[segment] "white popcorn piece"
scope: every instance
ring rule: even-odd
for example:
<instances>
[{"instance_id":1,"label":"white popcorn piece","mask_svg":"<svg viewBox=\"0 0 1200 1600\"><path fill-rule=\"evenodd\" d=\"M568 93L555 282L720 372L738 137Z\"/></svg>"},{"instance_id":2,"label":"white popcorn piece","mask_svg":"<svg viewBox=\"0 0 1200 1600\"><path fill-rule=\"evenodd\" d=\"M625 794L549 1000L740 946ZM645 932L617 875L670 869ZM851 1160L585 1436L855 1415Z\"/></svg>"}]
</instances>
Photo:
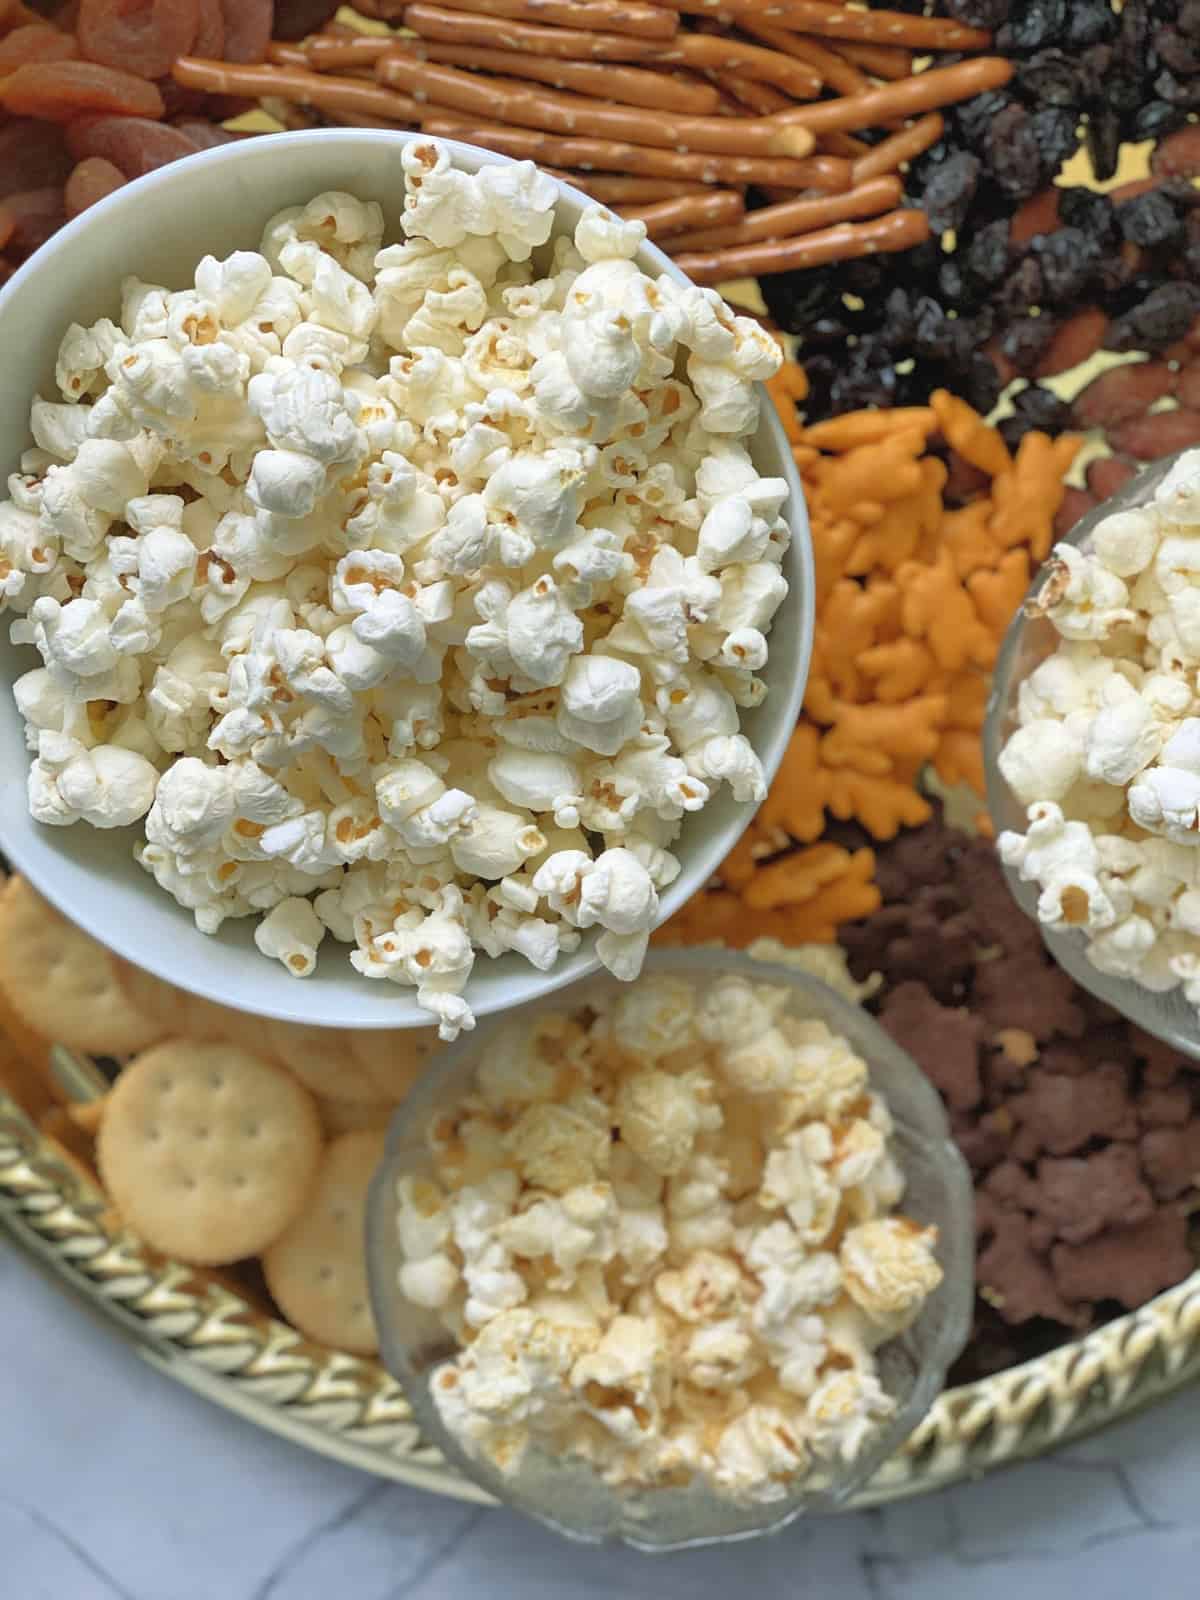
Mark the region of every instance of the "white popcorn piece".
<instances>
[{"instance_id":1,"label":"white popcorn piece","mask_svg":"<svg viewBox=\"0 0 1200 1600\"><path fill-rule=\"evenodd\" d=\"M299 977L310 976L315 969L318 948L327 930L307 899L291 896L280 901L259 922L254 931L255 945L264 955L280 960L290 972Z\"/></svg>"},{"instance_id":2,"label":"white popcorn piece","mask_svg":"<svg viewBox=\"0 0 1200 1600\"><path fill-rule=\"evenodd\" d=\"M613 1487L703 1477L717 1493L746 1504L782 1498L815 1460L852 1460L893 1406L878 1377L877 1349L918 1315L940 1280L935 1232L894 1214L903 1186L890 1152L891 1118L874 1095L866 1116L846 1118L845 1042L826 1032L825 1075L812 1090L803 1126L789 1131L772 1112L773 1096L758 1104L719 1074L720 1035L710 1041L698 1026L701 1014L723 1014L693 979L656 976L617 996L597 995L580 1012L551 1012L507 1025L478 1065L475 1091L434 1119L426 1135L434 1172L401 1180L397 1192L400 1290L412 1303L434 1312L459 1348L432 1377L432 1392L444 1424L465 1448L513 1477L531 1449L585 1461ZM742 984L762 1032L781 1032L787 990ZM734 1206L728 1192L739 1141L760 1142L765 1156ZM835 1246L821 1241L844 1203L852 1221ZM794 1056L813 1046L812 1024L798 1021ZM790 1077L803 1082L811 1069L797 1060Z\"/></svg>"}]
</instances>

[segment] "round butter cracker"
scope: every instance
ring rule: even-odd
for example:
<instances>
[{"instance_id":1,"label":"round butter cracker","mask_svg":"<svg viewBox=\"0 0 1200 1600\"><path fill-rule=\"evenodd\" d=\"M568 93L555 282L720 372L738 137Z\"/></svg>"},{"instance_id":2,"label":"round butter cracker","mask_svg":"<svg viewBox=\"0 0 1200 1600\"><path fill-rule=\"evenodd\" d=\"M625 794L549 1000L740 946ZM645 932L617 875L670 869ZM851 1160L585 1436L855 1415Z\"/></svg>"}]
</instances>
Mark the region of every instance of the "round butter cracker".
<instances>
[{"instance_id":1,"label":"round butter cracker","mask_svg":"<svg viewBox=\"0 0 1200 1600\"><path fill-rule=\"evenodd\" d=\"M11 1008L30 1028L66 1048L99 1055L123 1056L146 1048L163 1035L163 1027L133 1004L120 981L114 957L100 944L59 914L22 876L12 876L0 894L0 985Z\"/></svg>"},{"instance_id":2,"label":"round butter cracker","mask_svg":"<svg viewBox=\"0 0 1200 1600\"><path fill-rule=\"evenodd\" d=\"M312 1096L280 1067L229 1044L171 1040L137 1057L119 1076L108 1097L96 1147L100 1177L123 1220L153 1248L192 1265L223 1265L263 1251L293 1220L305 1204L323 1149L321 1125Z\"/></svg>"},{"instance_id":3,"label":"round butter cracker","mask_svg":"<svg viewBox=\"0 0 1200 1600\"><path fill-rule=\"evenodd\" d=\"M318 1095L344 1101L373 1104L383 1098L379 1089L352 1053L351 1036L348 1030L262 1019L260 1024L265 1033L264 1047L307 1088Z\"/></svg>"},{"instance_id":4,"label":"round butter cracker","mask_svg":"<svg viewBox=\"0 0 1200 1600\"><path fill-rule=\"evenodd\" d=\"M285 1317L308 1338L337 1349L364 1356L378 1352L378 1341L369 1299L365 1251L365 1217L368 1185L383 1155L385 1140L382 1132L362 1131L343 1135L328 1145L310 1196L301 1214L264 1254L262 1263L269 1290Z\"/></svg>"}]
</instances>

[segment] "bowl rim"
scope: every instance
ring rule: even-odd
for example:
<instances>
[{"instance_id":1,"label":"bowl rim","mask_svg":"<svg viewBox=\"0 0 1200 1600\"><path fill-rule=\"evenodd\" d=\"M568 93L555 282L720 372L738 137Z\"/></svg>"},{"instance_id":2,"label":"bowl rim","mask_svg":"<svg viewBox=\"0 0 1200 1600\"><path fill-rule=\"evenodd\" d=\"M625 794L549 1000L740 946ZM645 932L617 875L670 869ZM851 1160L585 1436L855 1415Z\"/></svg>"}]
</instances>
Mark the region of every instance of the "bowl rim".
<instances>
[{"instance_id":1,"label":"bowl rim","mask_svg":"<svg viewBox=\"0 0 1200 1600\"><path fill-rule=\"evenodd\" d=\"M45 835L70 831L40 827L26 815L6 817L0 806L0 848L46 899L117 955L188 992L253 1015L286 1022L367 1029L426 1027L432 1019L418 1007L412 987L375 983L363 978L348 986L351 1001L334 1000L322 980L322 964L304 986L286 974L287 990L273 980L252 1002L217 990L216 980L195 973L168 943L149 945L133 922L108 920L95 911L92 894L81 904L76 898L85 882L98 891L104 873L69 851L54 850L55 870L47 870L51 849ZM183 206L178 192L200 170L271 160L317 146L396 151L418 139L449 149L455 165L474 172L486 165L518 166L528 164L458 141L397 130L340 128L304 130L232 141L159 168L124 186L64 226L0 288L0 329L13 300L35 276L51 271L59 253L76 250L89 238L119 224L122 216L153 203ZM763 435L776 460L770 469L788 482L788 522L793 536L785 563L790 592L774 622L792 629L798 644L793 677L770 685L774 709L763 743L751 737L769 785L778 772L800 713L811 661L815 628L815 567L804 491L783 426L764 387L759 383L760 421L750 444ZM478 1019L532 1002L601 968L595 949L597 930L588 930L578 951L560 958L546 974L521 965L496 973L482 967L482 951L464 992ZM732 813L702 858L678 852L683 866L676 880L660 892L658 927L698 891L750 824L755 807L721 795ZM691 280L648 238L634 257L650 276L665 274L681 285ZM584 211L598 204L568 183L554 177L559 202ZM172 898L134 864L127 882L145 876L144 893L167 902ZM324 970L339 956L348 967L348 948L326 942ZM250 945L244 954L267 975L272 964ZM249 938L227 922L215 937ZM486 973L490 980L483 994L473 992L473 980ZM243 948L229 944L226 961L240 961ZM257 915L232 921L249 930L257 923ZM13 678L5 671L1 692L10 697ZM182 910L180 936L187 936L190 914ZM507 992L514 986L524 992L517 999Z\"/></svg>"}]
</instances>

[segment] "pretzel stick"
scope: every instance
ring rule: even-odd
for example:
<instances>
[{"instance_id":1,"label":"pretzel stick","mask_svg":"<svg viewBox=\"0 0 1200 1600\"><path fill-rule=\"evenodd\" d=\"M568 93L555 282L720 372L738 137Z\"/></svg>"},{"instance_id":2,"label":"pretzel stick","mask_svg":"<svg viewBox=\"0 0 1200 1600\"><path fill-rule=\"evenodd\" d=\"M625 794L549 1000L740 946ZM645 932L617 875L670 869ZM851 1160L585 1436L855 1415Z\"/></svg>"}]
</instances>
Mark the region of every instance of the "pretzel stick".
<instances>
[{"instance_id":1,"label":"pretzel stick","mask_svg":"<svg viewBox=\"0 0 1200 1600\"><path fill-rule=\"evenodd\" d=\"M868 77L840 54L819 41L800 36L779 26L772 26L757 17L747 16L739 21L740 29L779 52L804 62L814 69L824 83L841 94L863 93L872 87Z\"/></svg>"},{"instance_id":2,"label":"pretzel stick","mask_svg":"<svg viewBox=\"0 0 1200 1600\"><path fill-rule=\"evenodd\" d=\"M702 253L679 253L675 258L678 267L698 285L712 285L732 278L806 269L879 253L905 251L923 242L930 236L926 214L915 210L896 210L881 218L861 224L848 223L780 242L766 242Z\"/></svg>"},{"instance_id":3,"label":"pretzel stick","mask_svg":"<svg viewBox=\"0 0 1200 1600\"><path fill-rule=\"evenodd\" d=\"M311 64L306 52L298 45L273 41L268 44L266 58L271 64L302 69L307 69Z\"/></svg>"},{"instance_id":4,"label":"pretzel stick","mask_svg":"<svg viewBox=\"0 0 1200 1600\"><path fill-rule=\"evenodd\" d=\"M454 110L568 136L585 130L588 135L677 150L727 155L806 157L815 143L812 133L775 119L678 116L658 119L640 111L502 82L497 78L483 79L451 67L440 66L397 53L378 60L375 73L382 83L411 92L414 96Z\"/></svg>"},{"instance_id":5,"label":"pretzel stick","mask_svg":"<svg viewBox=\"0 0 1200 1600\"><path fill-rule=\"evenodd\" d=\"M833 159L796 160L783 157L754 158L706 153L688 153L599 139L562 137L524 128L484 123L459 116L445 115L428 106L421 108L421 129L430 136L455 138L520 159L528 159L544 165L635 175L695 179L723 188L752 183L776 185L795 190L813 187L811 177L821 170L816 163ZM837 163L848 171L849 163Z\"/></svg>"},{"instance_id":6,"label":"pretzel stick","mask_svg":"<svg viewBox=\"0 0 1200 1600\"><path fill-rule=\"evenodd\" d=\"M557 88L628 104L692 114L712 114L720 104L720 90L698 79L688 82L666 72L611 65L588 61L542 60L523 53L416 39L361 37L353 41L315 36L304 42L309 63L316 71L371 64L387 53L406 53L439 63L533 79Z\"/></svg>"},{"instance_id":7,"label":"pretzel stick","mask_svg":"<svg viewBox=\"0 0 1200 1600\"><path fill-rule=\"evenodd\" d=\"M372 68L377 59L405 42L398 36L383 36L358 34L351 38L344 35L320 34L307 37L300 47L306 59L306 64L313 70L333 70L361 65ZM273 59L277 46L273 44L268 48L269 59Z\"/></svg>"},{"instance_id":8,"label":"pretzel stick","mask_svg":"<svg viewBox=\"0 0 1200 1600\"><path fill-rule=\"evenodd\" d=\"M636 204L671 199L681 195L692 195L710 192L708 186L700 182L666 178L614 176L543 167L548 174L580 189L598 201L607 205Z\"/></svg>"},{"instance_id":9,"label":"pretzel stick","mask_svg":"<svg viewBox=\"0 0 1200 1600\"><path fill-rule=\"evenodd\" d=\"M665 7L640 3L636 0L556 0L440 0L447 9L476 14L551 25L594 32L603 31L660 40L673 38L678 28L678 17Z\"/></svg>"},{"instance_id":10,"label":"pretzel stick","mask_svg":"<svg viewBox=\"0 0 1200 1600\"><path fill-rule=\"evenodd\" d=\"M422 38L460 45L477 45L525 53L536 57L591 61L603 60L677 65L724 72L732 70L778 86L797 99L810 99L819 92L820 81L815 73L785 55L735 40L682 32L667 43L607 33L589 33L451 11L437 5L418 3L407 6L404 15L405 25Z\"/></svg>"},{"instance_id":11,"label":"pretzel stick","mask_svg":"<svg viewBox=\"0 0 1200 1600\"><path fill-rule=\"evenodd\" d=\"M869 74L890 81L895 81L912 76L913 52L898 46L847 41L838 41L836 49L845 59Z\"/></svg>"},{"instance_id":12,"label":"pretzel stick","mask_svg":"<svg viewBox=\"0 0 1200 1600\"><path fill-rule=\"evenodd\" d=\"M855 160L853 168L856 184L894 171L931 147L941 137L944 127L944 120L939 112L930 112L899 132L892 135Z\"/></svg>"},{"instance_id":13,"label":"pretzel stick","mask_svg":"<svg viewBox=\"0 0 1200 1600\"><path fill-rule=\"evenodd\" d=\"M179 86L215 94L231 94L256 98L271 97L324 111L356 113L382 118L391 123L416 123L423 110L415 101L375 84L297 69L269 65L233 64L180 56L173 65L172 76Z\"/></svg>"},{"instance_id":14,"label":"pretzel stick","mask_svg":"<svg viewBox=\"0 0 1200 1600\"><path fill-rule=\"evenodd\" d=\"M784 240L836 224L876 216L897 206L902 198L902 186L896 178L880 178L837 196L796 199L755 210L730 225L708 227L689 232L675 243L674 248L686 251L720 249L735 245Z\"/></svg>"},{"instance_id":15,"label":"pretzel stick","mask_svg":"<svg viewBox=\"0 0 1200 1600\"><path fill-rule=\"evenodd\" d=\"M685 232L690 227L734 222L744 212L744 200L739 192L728 190L718 190L706 195L684 195L650 204L619 207L622 217L641 220L646 225L648 238L658 240Z\"/></svg>"},{"instance_id":16,"label":"pretzel stick","mask_svg":"<svg viewBox=\"0 0 1200 1600\"><path fill-rule=\"evenodd\" d=\"M575 60L645 61L655 59L661 42L612 33L572 30L453 11L437 5L417 3L406 5L403 17L405 26L422 38L457 44L475 44L512 51L521 51L552 58Z\"/></svg>"},{"instance_id":17,"label":"pretzel stick","mask_svg":"<svg viewBox=\"0 0 1200 1600\"><path fill-rule=\"evenodd\" d=\"M1013 63L998 57L983 57L942 68L925 71L903 82L884 85L861 94L823 102L780 114L778 120L792 122L818 134L834 131L853 131L877 125L890 119L937 109L1007 83L1013 75Z\"/></svg>"},{"instance_id":18,"label":"pretzel stick","mask_svg":"<svg viewBox=\"0 0 1200 1600\"><path fill-rule=\"evenodd\" d=\"M820 145L822 149L830 154L848 159L853 163L863 156L867 155L873 147L865 141L847 133L835 131L821 135Z\"/></svg>"},{"instance_id":19,"label":"pretzel stick","mask_svg":"<svg viewBox=\"0 0 1200 1600\"><path fill-rule=\"evenodd\" d=\"M389 44L392 51L439 63L543 82L556 89L656 110L702 115L715 113L721 101L717 87L703 82L685 82L668 73L611 64L540 59L515 52L413 39L400 41L371 41ZM315 67L335 53L314 48L324 41L313 41L312 58Z\"/></svg>"},{"instance_id":20,"label":"pretzel stick","mask_svg":"<svg viewBox=\"0 0 1200 1600\"><path fill-rule=\"evenodd\" d=\"M321 113L325 121L337 126L396 131L396 121L358 113L326 109Z\"/></svg>"},{"instance_id":21,"label":"pretzel stick","mask_svg":"<svg viewBox=\"0 0 1200 1600\"><path fill-rule=\"evenodd\" d=\"M782 110L790 109L794 103L794 98L785 94L773 85L756 81L747 77L729 75L723 81L723 86L736 102L756 116L770 115Z\"/></svg>"},{"instance_id":22,"label":"pretzel stick","mask_svg":"<svg viewBox=\"0 0 1200 1600\"><path fill-rule=\"evenodd\" d=\"M912 46L923 51L985 49L993 42L987 30L971 28L948 19L923 17L882 10L858 10L818 0L654 0L679 12L711 17L765 16L773 25L820 36L878 43Z\"/></svg>"}]
</instances>

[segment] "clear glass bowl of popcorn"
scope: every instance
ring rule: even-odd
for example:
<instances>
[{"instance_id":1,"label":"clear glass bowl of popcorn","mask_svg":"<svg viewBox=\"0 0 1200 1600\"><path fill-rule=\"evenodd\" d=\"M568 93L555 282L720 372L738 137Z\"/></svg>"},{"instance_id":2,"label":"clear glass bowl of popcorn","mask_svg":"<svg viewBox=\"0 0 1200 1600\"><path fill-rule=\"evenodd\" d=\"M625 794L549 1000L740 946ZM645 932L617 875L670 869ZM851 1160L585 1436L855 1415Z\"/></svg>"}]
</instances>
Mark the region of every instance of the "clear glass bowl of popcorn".
<instances>
[{"instance_id":1,"label":"clear glass bowl of popcorn","mask_svg":"<svg viewBox=\"0 0 1200 1600\"><path fill-rule=\"evenodd\" d=\"M933 1086L865 1011L807 974L723 949L655 952L632 989L606 976L585 979L508 1019L492 1020L448 1050L396 1114L367 1205L367 1265L383 1360L404 1387L423 1435L469 1479L499 1500L576 1540L662 1551L752 1537L837 1507L895 1451L932 1405L969 1332L973 1299L973 1186ZM789 1037L807 1040L805 1062L841 1063L836 1139L820 1151L835 1163L864 1137L888 1157L869 1181L892 1208L884 1221L865 1224L920 1243L927 1277L903 1318L866 1325L850 1279L868 1179L814 1202L826 1249L788 1255L800 1214L789 1208L772 1224L757 1210L784 1182L771 1135L754 1133L761 1178L744 1166L746 1129L803 1102L748 1089L722 1101L717 1184L741 1185L740 1212L723 1196L704 1199L705 1154L677 1166L680 1101L655 1097L689 1084L700 1127L712 1128L700 1045L661 1054L694 1005L748 1084L772 1069L775 1027L758 1033L761 1002ZM550 1433L499 1425L471 1449L435 1385L456 1386L458 1355L483 1365L501 1327L518 1337L503 1358L532 1373L559 1337L567 1341L570 1392L560 1387L545 1411ZM556 1116L578 1065L583 1033L619 1040L624 1078L605 1104L598 1077L594 1157L613 1181L564 1188L571 1176L534 1166L525 1132L533 1115ZM525 1105L510 1138L468 1122L463 1103L486 1081L494 1098L507 1073L527 1071ZM659 1347L657 1375L644 1392L631 1374L653 1294L686 1345ZM446 1155L461 1137L466 1164L451 1238L439 1207ZM576 1240L602 1238L605 1190L616 1209L612 1244L591 1260ZM499 1257L485 1254L499 1242L532 1287L521 1305ZM879 1264L857 1268L856 1294L900 1281ZM789 1147L818 1150L825 1125L819 1117L793 1133ZM630 1470L629 1438L653 1442L654 1470ZM717 1350L743 1313L766 1332ZM598 1303L605 1339L574 1346L578 1323L593 1321ZM636 1187L656 1161L662 1204ZM831 1415L837 1414L837 1449L816 1442ZM488 1194L514 1210L495 1231ZM449 1253L419 1256L430 1227ZM574 1394L590 1413L558 1424ZM732 1235L753 1212L759 1232ZM828 1322L803 1313L822 1299ZM869 1116L884 1129L882 1141L857 1117ZM495 1316L488 1297L516 1309Z\"/></svg>"},{"instance_id":2,"label":"clear glass bowl of popcorn","mask_svg":"<svg viewBox=\"0 0 1200 1600\"><path fill-rule=\"evenodd\" d=\"M1184 984L1177 975L1164 970L1155 980L1162 988L1102 970L1089 955L1089 940L1082 930L1062 922L1049 924L1038 915L1042 886L1001 854L1002 869L1015 901L1036 925L1050 954L1075 982L1136 1024L1190 1056L1200 1058L1200 1010L1184 995ZM1001 769L1001 755L1020 723L1021 689L1034 672L1055 653L1061 638L1050 620L1033 606L1048 578L1046 564L1035 575L1026 600L1007 630L995 665L983 732L988 808L998 836L1007 831L1022 835L1029 826L1028 808L1014 792ZM1114 514L1135 511L1148 504L1181 457L1194 452L1181 452L1152 463L1109 499L1083 516L1065 537L1055 542L1090 552L1098 525ZM1129 831L1131 824L1119 813L1105 825L1114 832ZM1073 808L1064 800L1063 812L1069 821Z\"/></svg>"}]
</instances>

